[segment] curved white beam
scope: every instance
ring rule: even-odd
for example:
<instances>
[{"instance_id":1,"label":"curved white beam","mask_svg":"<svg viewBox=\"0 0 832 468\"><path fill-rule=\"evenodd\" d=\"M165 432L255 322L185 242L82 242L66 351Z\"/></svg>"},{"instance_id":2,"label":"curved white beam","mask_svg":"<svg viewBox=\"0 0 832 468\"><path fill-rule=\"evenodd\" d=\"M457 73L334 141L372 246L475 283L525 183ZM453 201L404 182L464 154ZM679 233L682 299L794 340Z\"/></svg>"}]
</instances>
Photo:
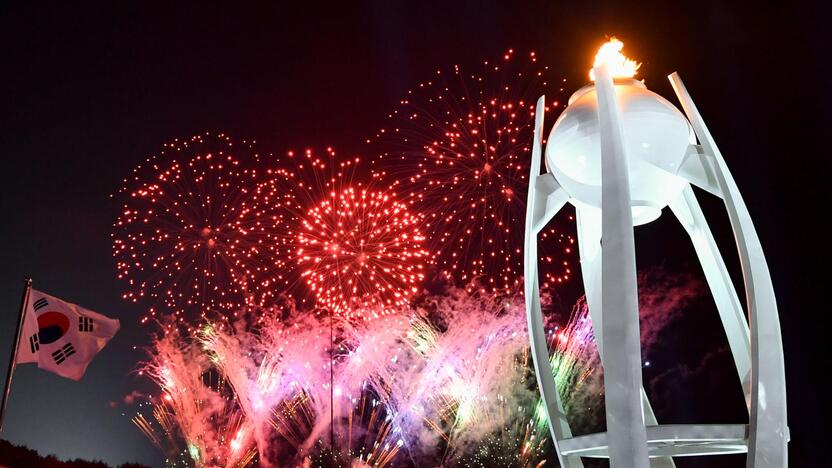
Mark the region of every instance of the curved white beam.
<instances>
[{"instance_id":1,"label":"curved white beam","mask_svg":"<svg viewBox=\"0 0 832 468\"><path fill-rule=\"evenodd\" d=\"M535 126L528 194L525 228L524 263L524 286L526 310L531 353L538 385L546 411L546 416L560 466L566 468L582 468L583 464L578 457L568 457L562 454L559 445L560 441L572 437L571 432L555 382L549 358L549 351L544 328L540 303L538 277L537 234L542 221L549 212L551 218L566 202L565 193L556 183L553 178L545 183L547 190L539 193L537 189L540 177L542 136L545 97L541 96L537 103L535 118ZM556 206L557 200L563 200L560 206ZM547 205L549 199L554 201Z\"/></svg>"},{"instance_id":2,"label":"curved white beam","mask_svg":"<svg viewBox=\"0 0 832 468\"><path fill-rule=\"evenodd\" d=\"M602 166L602 232L604 245L601 254L603 264L602 275L602 292L603 337L605 350L604 367L604 380L606 404L606 416L610 461L612 468L648 468L647 438L643 416L641 389L641 356L634 240L627 158L625 153L621 121L613 81L605 65L594 68L600 135Z\"/></svg>"},{"instance_id":3,"label":"curved white beam","mask_svg":"<svg viewBox=\"0 0 832 468\"><path fill-rule=\"evenodd\" d=\"M782 468L787 466L787 445L789 438L787 422L785 375L782 341L776 301L768 267L760 241L745 203L729 170L710 133L678 74L674 73L668 77L704 150L714 158L716 163L716 174L737 244L743 273L751 334L752 380L748 455L746 464L747 468Z\"/></svg>"},{"instance_id":4,"label":"curved white beam","mask_svg":"<svg viewBox=\"0 0 832 468\"><path fill-rule=\"evenodd\" d=\"M747 404L750 404L751 352L749 330L745 315L729 274L701 208L690 185L688 185L676 200L672 201L669 206L690 237L718 311L729 345Z\"/></svg>"}]
</instances>

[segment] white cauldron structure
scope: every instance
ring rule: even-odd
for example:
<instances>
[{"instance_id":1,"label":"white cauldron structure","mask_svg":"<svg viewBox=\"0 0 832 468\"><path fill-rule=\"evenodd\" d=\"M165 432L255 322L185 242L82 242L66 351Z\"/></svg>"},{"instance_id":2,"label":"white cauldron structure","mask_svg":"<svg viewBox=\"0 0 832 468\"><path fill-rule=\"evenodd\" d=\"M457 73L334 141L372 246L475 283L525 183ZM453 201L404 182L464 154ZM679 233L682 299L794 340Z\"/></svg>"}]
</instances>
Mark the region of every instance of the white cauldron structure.
<instances>
[{"instance_id":1,"label":"white cauldron structure","mask_svg":"<svg viewBox=\"0 0 832 468\"><path fill-rule=\"evenodd\" d=\"M610 458L612 468L673 467L673 457L747 453L747 468L786 468L788 433L783 349L775 296L764 253L745 204L725 162L678 74L668 76L685 113L631 77L612 77L625 59L620 53L622 45L613 38L614 60L598 59L592 71L595 82L576 91L549 133L545 149L546 173L540 174L543 139L544 96L537 102L526 220L525 259L525 295L532 354L539 386L560 465L569 468L582 467L581 457ZM667 206L690 236L718 311L748 406L749 424L659 424L643 387L633 227L656 220ZM538 276L537 234L567 202L575 206L581 268L588 306L604 371L607 432L573 437L554 382L540 307ZM723 199L736 240L743 273L748 320L691 185ZM626 61L633 73L637 67L634 62Z\"/></svg>"}]
</instances>

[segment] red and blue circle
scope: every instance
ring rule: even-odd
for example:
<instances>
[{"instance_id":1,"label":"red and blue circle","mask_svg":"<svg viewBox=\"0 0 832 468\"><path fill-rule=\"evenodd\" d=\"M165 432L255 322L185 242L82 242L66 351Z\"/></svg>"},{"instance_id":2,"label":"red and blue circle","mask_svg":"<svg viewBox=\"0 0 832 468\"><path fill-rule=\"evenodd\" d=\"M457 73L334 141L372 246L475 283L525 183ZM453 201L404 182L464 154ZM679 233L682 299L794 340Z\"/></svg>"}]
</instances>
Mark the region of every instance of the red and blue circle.
<instances>
[{"instance_id":1,"label":"red and blue circle","mask_svg":"<svg viewBox=\"0 0 832 468\"><path fill-rule=\"evenodd\" d=\"M39 315L37 319L39 331L38 336L40 344L49 344L58 340L66 334L69 329L69 320L63 313L51 311Z\"/></svg>"}]
</instances>

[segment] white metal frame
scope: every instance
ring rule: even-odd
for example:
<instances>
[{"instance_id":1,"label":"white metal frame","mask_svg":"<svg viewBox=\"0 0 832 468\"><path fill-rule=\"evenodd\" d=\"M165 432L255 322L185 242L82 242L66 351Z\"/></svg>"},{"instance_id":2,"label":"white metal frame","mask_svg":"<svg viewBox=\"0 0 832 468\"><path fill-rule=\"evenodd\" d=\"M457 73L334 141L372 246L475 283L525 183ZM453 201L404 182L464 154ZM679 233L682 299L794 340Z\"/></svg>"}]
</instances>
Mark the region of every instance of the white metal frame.
<instances>
[{"instance_id":1,"label":"white metal frame","mask_svg":"<svg viewBox=\"0 0 832 468\"><path fill-rule=\"evenodd\" d=\"M524 262L526 306L533 363L560 465L567 468L582 467L581 457L609 457L613 468L673 467L672 457L748 452L747 468L786 468L789 435L786 418L785 372L780 328L775 297L765 257L749 213L726 164L678 74L668 76L699 142L689 147L683 164L675 175L689 182L679 197L668 205L691 239L719 313L748 406L750 424L696 425L658 425L642 385L634 242L626 153L613 81L604 65L595 68L602 161L602 210L582 209L576 202L579 253L587 300L604 369L607 432L573 437L553 377L540 307L538 279L537 235L571 197L550 172L540 174L543 140L544 97L537 104L527 210ZM749 321L745 319L744 311L690 183L723 199L737 244L742 267ZM614 313L602 306L616 303Z\"/></svg>"}]
</instances>

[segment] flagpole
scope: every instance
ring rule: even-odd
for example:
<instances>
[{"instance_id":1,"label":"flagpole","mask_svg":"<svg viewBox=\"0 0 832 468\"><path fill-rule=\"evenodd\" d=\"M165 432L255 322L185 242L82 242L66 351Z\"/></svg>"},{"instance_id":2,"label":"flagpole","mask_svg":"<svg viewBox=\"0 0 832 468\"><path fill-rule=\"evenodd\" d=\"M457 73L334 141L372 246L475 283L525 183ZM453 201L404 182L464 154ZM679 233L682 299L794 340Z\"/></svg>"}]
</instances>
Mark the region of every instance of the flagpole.
<instances>
[{"instance_id":1,"label":"flagpole","mask_svg":"<svg viewBox=\"0 0 832 468\"><path fill-rule=\"evenodd\" d=\"M15 333L15 337L12 349L4 386L2 398L2 402L0 402L0 432L2 432L4 418L12 381L12 377L16 367L16 357L19 345L20 337L27 307L32 284L32 279L28 277L24 281L24 287L21 300L21 307Z\"/></svg>"}]
</instances>

